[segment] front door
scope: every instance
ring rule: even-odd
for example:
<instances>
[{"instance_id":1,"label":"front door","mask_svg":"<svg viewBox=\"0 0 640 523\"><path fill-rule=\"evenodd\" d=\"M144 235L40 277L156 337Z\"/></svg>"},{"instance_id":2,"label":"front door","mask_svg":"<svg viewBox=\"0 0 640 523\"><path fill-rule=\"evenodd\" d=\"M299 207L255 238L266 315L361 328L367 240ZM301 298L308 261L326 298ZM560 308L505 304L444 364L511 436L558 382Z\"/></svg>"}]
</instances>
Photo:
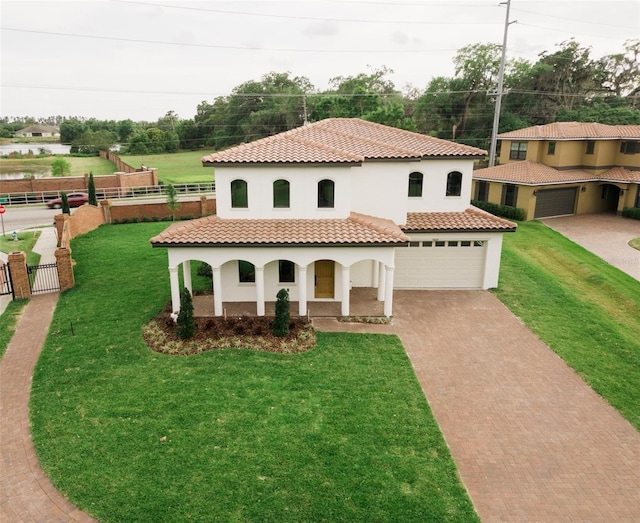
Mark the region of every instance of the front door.
<instances>
[{"instance_id":1,"label":"front door","mask_svg":"<svg viewBox=\"0 0 640 523\"><path fill-rule=\"evenodd\" d=\"M315 298L334 298L334 269L335 263L331 260L320 260L315 262Z\"/></svg>"}]
</instances>

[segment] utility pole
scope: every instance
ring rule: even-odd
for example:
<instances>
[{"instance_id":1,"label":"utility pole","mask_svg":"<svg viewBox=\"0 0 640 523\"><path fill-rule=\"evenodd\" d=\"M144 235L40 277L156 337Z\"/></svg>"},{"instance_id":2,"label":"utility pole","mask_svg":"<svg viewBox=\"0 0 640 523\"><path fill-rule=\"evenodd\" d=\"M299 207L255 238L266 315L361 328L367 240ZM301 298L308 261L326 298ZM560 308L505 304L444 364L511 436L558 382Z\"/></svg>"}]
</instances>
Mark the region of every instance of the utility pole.
<instances>
[{"instance_id":1,"label":"utility pole","mask_svg":"<svg viewBox=\"0 0 640 523\"><path fill-rule=\"evenodd\" d=\"M508 28L512 23L516 23L517 19L511 22L509 20L511 0L507 0L506 2L501 2L500 5L506 5L506 14L502 50L498 81L496 100L495 104L492 134L489 158L489 167L494 167L496 159L497 138L500 116L502 98L507 43Z\"/></svg>"}]
</instances>

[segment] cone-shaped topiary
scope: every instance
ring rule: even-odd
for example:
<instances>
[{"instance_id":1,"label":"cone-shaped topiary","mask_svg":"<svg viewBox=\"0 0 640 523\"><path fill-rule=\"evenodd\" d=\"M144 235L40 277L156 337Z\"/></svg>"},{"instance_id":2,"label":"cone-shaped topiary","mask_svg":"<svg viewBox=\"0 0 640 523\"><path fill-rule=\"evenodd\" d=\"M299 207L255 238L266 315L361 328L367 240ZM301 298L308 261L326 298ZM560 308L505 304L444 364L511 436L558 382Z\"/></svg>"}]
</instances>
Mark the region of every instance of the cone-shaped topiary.
<instances>
[{"instance_id":1,"label":"cone-shaped topiary","mask_svg":"<svg viewBox=\"0 0 640 523\"><path fill-rule=\"evenodd\" d=\"M98 204L96 194L96 190L94 178L92 172L89 173L88 188L88 204L97 206Z\"/></svg>"},{"instance_id":2,"label":"cone-shaped topiary","mask_svg":"<svg viewBox=\"0 0 640 523\"><path fill-rule=\"evenodd\" d=\"M281 289L277 294L277 300L275 306L275 318L272 327L272 331L275 336L283 337L289 335L289 324L290 308L289 295L287 289Z\"/></svg>"},{"instance_id":3,"label":"cone-shaped topiary","mask_svg":"<svg viewBox=\"0 0 640 523\"><path fill-rule=\"evenodd\" d=\"M69 214L70 216L70 208L67 193L65 192L61 192L61 210L63 214Z\"/></svg>"},{"instance_id":4,"label":"cone-shaped topiary","mask_svg":"<svg viewBox=\"0 0 640 523\"><path fill-rule=\"evenodd\" d=\"M193 312L193 304L191 295L188 289L185 287L181 293L180 306L180 310L177 319L177 328L176 333L179 338L184 339L190 339L195 333L195 324Z\"/></svg>"}]
</instances>

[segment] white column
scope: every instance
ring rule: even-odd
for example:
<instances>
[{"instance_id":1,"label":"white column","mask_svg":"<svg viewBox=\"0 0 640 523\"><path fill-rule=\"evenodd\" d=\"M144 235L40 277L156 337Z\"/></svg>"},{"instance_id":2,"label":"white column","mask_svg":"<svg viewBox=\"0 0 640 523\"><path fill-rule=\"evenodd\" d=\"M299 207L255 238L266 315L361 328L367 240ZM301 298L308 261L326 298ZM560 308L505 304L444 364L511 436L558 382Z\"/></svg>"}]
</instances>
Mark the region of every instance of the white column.
<instances>
[{"instance_id":1,"label":"white column","mask_svg":"<svg viewBox=\"0 0 640 523\"><path fill-rule=\"evenodd\" d=\"M379 263L378 278L378 284L377 301L383 301L385 294L385 272L382 263Z\"/></svg>"},{"instance_id":2,"label":"white column","mask_svg":"<svg viewBox=\"0 0 640 523\"><path fill-rule=\"evenodd\" d=\"M265 316L265 304L264 273L264 267L260 267L256 266L255 269L256 298L256 304L257 316Z\"/></svg>"},{"instance_id":3,"label":"white column","mask_svg":"<svg viewBox=\"0 0 640 523\"><path fill-rule=\"evenodd\" d=\"M186 289L188 289L190 294L193 295L192 287L191 270L190 260L188 260L183 262L183 275L184 285Z\"/></svg>"},{"instance_id":4,"label":"white column","mask_svg":"<svg viewBox=\"0 0 640 523\"><path fill-rule=\"evenodd\" d=\"M298 279L299 311L300 316L307 316L307 265L303 266L298 266Z\"/></svg>"},{"instance_id":5,"label":"white column","mask_svg":"<svg viewBox=\"0 0 640 523\"><path fill-rule=\"evenodd\" d=\"M180 293L179 282L178 267L169 267L170 284L171 294L172 308L172 312L179 312L180 308Z\"/></svg>"},{"instance_id":6,"label":"white column","mask_svg":"<svg viewBox=\"0 0 640 523\"><path fill-rule=\"evenodd\" d=\"M342 266L342 295L341 312L342 316L349 316L350 296L350 266Z\"/></svg>"},{"instance_id":7,"label":"white column","mask_svg":"<svg viewBox=\"0 0 640 523\"><path fill-rule=\"evenodd\" d=\"M393 294L394 266L387 266L386 269L385 294L384 307L384 315L388 317L392 316Z\"/></svg>"},{"instance_id":8,"label":"white column","mask_svg":"<svg viewBox=\"0 0 640 523\"><path fill-rule=\"evenodd\" d=\"M220 267L212 267L213 279L214 305L214 314L217 316L223 316L222 294L222 290L221 271Z\"/></svg>"},{"instance_id":9,"label":"white column","mask_svg":"<svg viewBox=\"0 0 640 523\"><path fill-rule=\"evenodd\" d=\"M379 286L379 271L380 263L374 260L372 260L372 280L371 284L373 288L378 288Z\"/></svg>"}]
</instances>

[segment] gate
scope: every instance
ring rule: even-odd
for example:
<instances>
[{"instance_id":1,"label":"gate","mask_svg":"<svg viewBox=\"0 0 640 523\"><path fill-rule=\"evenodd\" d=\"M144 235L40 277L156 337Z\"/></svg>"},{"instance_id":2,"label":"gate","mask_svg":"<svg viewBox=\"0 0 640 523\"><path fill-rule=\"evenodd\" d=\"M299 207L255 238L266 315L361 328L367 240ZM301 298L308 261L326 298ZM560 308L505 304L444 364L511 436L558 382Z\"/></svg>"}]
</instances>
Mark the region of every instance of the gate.
<instances>
[{"instance_id":1,"label":"gate","mask_svg":"<svg viewBox=\"0 0 640 523\"><path fill-rule=\"evenodd\" d=\"M6 295L11 294L13 298L13 291L12 286L11 275L9 265L0 262L0 295Z\"/></svg>"},{"instance_id":2,"label":"gate","mask_svg":"<svg viewBox=\"0 0 640 523\"><path fill-rule=\"evenodd\" d=\"M30 290L32 295L50 292L56 292L60 290L60 286L58 276L57 264L56 262L32 266L27 265L27 271L29 279Z\"/></svg>"}]
</instances>

